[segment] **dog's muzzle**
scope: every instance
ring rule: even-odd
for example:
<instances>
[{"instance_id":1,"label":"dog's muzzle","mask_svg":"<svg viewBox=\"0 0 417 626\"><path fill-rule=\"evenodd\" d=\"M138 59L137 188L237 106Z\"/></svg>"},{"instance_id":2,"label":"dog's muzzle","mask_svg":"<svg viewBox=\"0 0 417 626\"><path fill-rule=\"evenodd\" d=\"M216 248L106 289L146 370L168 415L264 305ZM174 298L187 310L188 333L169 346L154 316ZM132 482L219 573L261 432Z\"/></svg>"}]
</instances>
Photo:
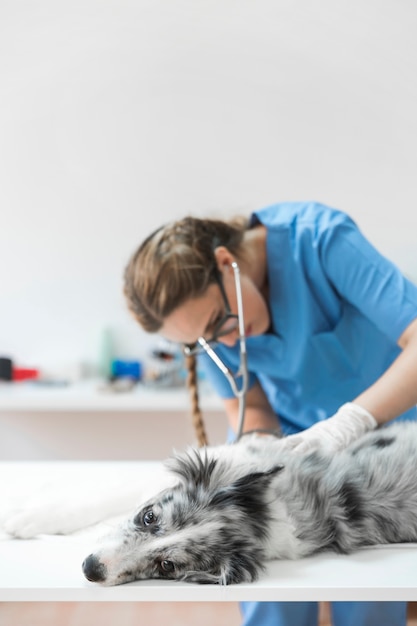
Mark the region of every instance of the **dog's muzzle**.
<instances>
[{"instance_id":1,"label":"dog's muzzle","mask_svg":"<svg viewBox=\"0 0 417 626\"><path fill-rule=\"evenodd\" d=\"M99 559L95 555L91 554L84 560L82 565L82 569L85 576L89 581L94 582L105 582L107 574L107 569L105 565L99 561Z\"/></svg>"}]
</instances>

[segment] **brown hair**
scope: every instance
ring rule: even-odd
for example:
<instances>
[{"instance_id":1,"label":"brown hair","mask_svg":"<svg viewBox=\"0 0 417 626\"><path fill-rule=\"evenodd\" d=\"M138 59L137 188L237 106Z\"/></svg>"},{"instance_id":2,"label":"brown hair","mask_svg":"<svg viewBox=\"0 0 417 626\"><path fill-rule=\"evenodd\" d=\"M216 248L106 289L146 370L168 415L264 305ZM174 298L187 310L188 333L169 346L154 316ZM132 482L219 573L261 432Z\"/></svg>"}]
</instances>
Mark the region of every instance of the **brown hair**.
<instances>
[{"instance_id":1,"label":"brown hair","mask_svg":"<svg viewBox=\"0 0 417 626\"><path fill-rule=\"evenodd\" d=\"M124 292L129 309L144 330L153 333L160 329L166 317L187 300L203 295L209 285L215 281L215 271L216 265L214 249L219 246L225 246L233 254L239 258L244 233L247 227L247 220L240 218L228 221L187 217L181 220L173 222L157 230L145 239L129 261L124 274ZM187 381L191 397L193 422L199 445L207 445L207 440L202 416L199 406L195 357L187 357L188 376Z\"/></svg>"}]
</instances>

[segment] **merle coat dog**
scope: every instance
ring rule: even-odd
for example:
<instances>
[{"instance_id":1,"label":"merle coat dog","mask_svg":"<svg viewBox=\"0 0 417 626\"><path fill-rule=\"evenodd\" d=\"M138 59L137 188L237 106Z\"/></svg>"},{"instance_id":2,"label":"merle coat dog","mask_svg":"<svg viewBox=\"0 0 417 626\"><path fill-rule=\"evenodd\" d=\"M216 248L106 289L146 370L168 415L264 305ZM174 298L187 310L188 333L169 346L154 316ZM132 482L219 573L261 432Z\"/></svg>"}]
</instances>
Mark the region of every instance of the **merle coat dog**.
<instances>
[{"instance_id":1,"label":"merle coat dog","mask_svg":"<svg viewBox=\"0 0 417 626\"><path fill-rule=\"evenodd\" d=\"M175 579L192 582L229 584L255 580L268 559L298 559L324 550L347 554L367 545L417 541L417 423L400 423L368 434L344 451L332 456L319 451L304 456L284 451L280 440L267 437L246 436L237 444L204 449L193 449L172 459L168 465L176 480L174 486L163 491L142 505L134 514L100 542L96 549L83 563L84 574L89 580L109 585L149 578Z\"/></svg>"}]
</instances>

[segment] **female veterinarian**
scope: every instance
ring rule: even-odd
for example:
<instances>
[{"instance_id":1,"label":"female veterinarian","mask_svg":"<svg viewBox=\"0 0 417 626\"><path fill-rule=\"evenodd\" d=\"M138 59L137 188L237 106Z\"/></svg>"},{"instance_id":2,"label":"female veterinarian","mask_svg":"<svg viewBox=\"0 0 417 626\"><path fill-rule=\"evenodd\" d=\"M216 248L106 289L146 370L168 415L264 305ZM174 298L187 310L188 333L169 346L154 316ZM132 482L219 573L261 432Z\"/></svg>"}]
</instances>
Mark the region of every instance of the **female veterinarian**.
<instances>
[{"instance_id":1,"label":"female veterinarian","mask_svg":"<svg viewBox=\"0 0 417 626\"><path fill-rule=\"evenodd\" d=\"M346 214L316 203L282 203L254 212L248 221L223 221L188 218L166 225L147 238L131 259L125 274L125 292L130 310L145 330L159 333L169 340L186 344L190 355L198 354L199 364L221 397L232 429L236 432L238 419L238 402L227 379L202 345L212 345L223 363L235 373L239 368L240 346L237 315L239 295L241 291L249 375L244 430L275 430L280 427L294 453L323 446L335 453L366 432L399 416L403 419L417 419L417 288L389 261L376 251ZM242 603L243 623L248 626L311 626L317 623L317 603ZM351 603L333 603L333 623L338 626L398 626L406 624L406 603ZM188 357L191 373L195 413L199 416L195 380L195 357ZM236 262L240 271L236 279Z\"/></svg>"}]
</instances>

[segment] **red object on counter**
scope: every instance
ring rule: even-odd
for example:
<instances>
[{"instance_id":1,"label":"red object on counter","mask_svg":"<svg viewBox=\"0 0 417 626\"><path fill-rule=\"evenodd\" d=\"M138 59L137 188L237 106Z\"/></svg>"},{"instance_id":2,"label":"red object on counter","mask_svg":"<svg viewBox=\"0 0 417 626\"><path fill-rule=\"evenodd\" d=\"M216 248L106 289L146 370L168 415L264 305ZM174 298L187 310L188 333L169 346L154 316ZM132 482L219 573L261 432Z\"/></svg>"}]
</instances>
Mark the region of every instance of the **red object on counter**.
<instances>
[{"instance_id":1,"label":"red object on counter","mask_svg":"<svg viewBox=\"0 0 417 626\"><path fill-rule=\"evenodd\" d=\"M13 367L12 372L12 381L21 381L33 379L37 379L40 373L38 369L21 368L17 368Z\"/></svg>"}]
</instances>

